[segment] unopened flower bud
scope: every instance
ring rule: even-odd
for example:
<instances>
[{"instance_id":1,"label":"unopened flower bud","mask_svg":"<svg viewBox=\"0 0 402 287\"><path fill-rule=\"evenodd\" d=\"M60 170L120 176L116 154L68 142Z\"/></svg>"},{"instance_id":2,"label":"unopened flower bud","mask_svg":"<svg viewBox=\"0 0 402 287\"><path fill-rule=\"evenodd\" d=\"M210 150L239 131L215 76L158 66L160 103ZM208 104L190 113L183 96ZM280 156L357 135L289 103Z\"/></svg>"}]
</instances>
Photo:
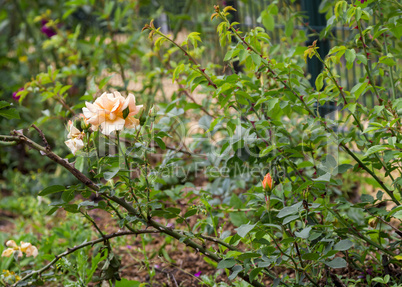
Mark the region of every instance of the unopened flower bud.
<instances>
[{"instance_id":1,"label":"unopened flower bud","mask_svg":"<svg viewBox=\"0 0 402 287\"><path fill-rule=\"evenodd\" d=\"M267 173L264 178L262 182L262 185L265 191L269 193L272 191L273 185L272 178L270 174L271 173Z\"/></svg>"}]
</instances>

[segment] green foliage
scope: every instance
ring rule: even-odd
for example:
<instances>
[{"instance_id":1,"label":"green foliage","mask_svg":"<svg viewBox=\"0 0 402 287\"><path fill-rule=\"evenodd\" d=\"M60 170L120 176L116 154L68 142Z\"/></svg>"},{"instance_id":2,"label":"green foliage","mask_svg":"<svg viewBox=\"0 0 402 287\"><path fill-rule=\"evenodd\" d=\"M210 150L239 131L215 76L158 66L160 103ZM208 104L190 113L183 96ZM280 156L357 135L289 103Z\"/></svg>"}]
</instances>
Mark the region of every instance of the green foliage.
<instances>
[{"instance_id":1,"label":"green foliage","mask_svg":"<svg viewBox=\"0 0 402 287\"><path fill-rule=\"evenodd\" d=\"M322 1L321 10L327 15L327 27L318 33L311 26L299 31L294 23L304 19L289 6L278 6L276 1L261 10L260 26L245 32L228 18L233 8L215 6L211 12L224 55L210 64L199 60L208 50L204 33L190 32L181 43L151 22L143 27L149 34L150 42L132 20L139 13L133 1L109 1L99 5L85 0L62 3L63 14L59 19L51 20L49 12L29 16L24 23L29 27L44 20L55 35L48 38L25 43L16 53L21 57L28 57L29 70L36 73L18 85L24 87L18 94L20 102L0 101L0 115L11 121L2 126L1 145L17 145L20 153L11 153L12 147L2 149L2 164L8 168L3 173L5 189L29 188L31 195L44 197L43 202L32 201L23 205L14 198L6 198L8 208L44 225L37 228L48 244L42 244L31 235L20 239L34 242L42 252L31 268L27 257L18 265L12 258L2 262L7 270L38 270L27 274L20 284L60 281L66 286L83 286L108 282L117 286L143 286L139 283L120 278L122 262L113 249L115 237L141 234L144 262L152 283L153 273L145 246L153 242L144 233L163 233L165 242L159 252L169 261L173 261L164 247L173 239L199 253L216 269L222 269L235 286L266 286L267 282L276 286L369 286L375 282L391 286L400 285L401 243L399 227L402 217L401 120L401 33L402 6L396 1ZM125 232L106 234L91 215L95 209L112 215L116 225ZM316 41L306 48L304 42L312 36L333 39L336 44L323 59ZM307 59L315 58L324 66L311 88L305 69ZM54 219L65 210L69 219L47 232L42 217ZM341 69L344 65L348 71L360 66L361 73L348 88ZM74 14L82 10L93 18L94 26L77 23ZM337 24L351 29L348 40L337 39L333 32ZM227 286L216 282L220 270L212 276L201 276L200 281L209 286ZM121 89L124 96L102 95L103 102L97 96L107 89ZM283 25L281 42L275 42L271 37L278 25ZM178 88L170 95L165 94L165 77ZM69 155L62 141L74 141L77 148ZM333 114L325 115L319 109L324 105L333 105ZM372 107L363 104L368 94L375 99ZM30 176L39 178L39 183L26 186ZM263 181L268 172L272 177L269 189ZM24 76L28 67L19 67L17 75ZM59 268L50 274L43 273L53 265ZM90 225L95 229L98 239L91 238ZM136 103L127 101L134 90ZM57 239L64 239L64 243L55 247ZM42 128L29 129L33 122ZM117 129L111 133L106 132L109 126ZM41 269L45 259L51 262ZM27 56L30 48L35 54ZM119 119L120 127L113 126Z\"/></svg>"}]
</instances>

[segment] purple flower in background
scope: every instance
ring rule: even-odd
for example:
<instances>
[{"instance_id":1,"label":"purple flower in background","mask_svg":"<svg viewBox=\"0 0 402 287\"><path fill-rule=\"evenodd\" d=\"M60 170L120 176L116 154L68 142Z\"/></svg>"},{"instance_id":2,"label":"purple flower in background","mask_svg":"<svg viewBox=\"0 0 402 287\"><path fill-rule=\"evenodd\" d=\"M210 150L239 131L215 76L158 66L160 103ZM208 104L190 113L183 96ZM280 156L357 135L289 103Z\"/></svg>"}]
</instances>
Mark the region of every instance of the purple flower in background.
<instances>
[{"instance_id":1,"label":"purple flower in background","mask_svg":"<svg viewBox=\"0 0 402 287\"><path fill-rule=\"evenodd\" d=\"M42 19L41 22L42 27L41 28L41 32L47 36L49 38L50 38L57 34L57 33L53 28L49 27L47 27L48 20Z\"/></svg>"},{"instance_id":2,"label":"purple flower in background","mask_svg":"<svg viewBox=\"0 0 402 287\"><path fill-rule=\"evenodd\" d=\"M362 4L368 0L360 0L361 4Z\"/></svg>"},{"instance_id":3,"label":"purple flower in background","mask_svg":"<svg viewBox=\"0 0 402 287\"><path fill-rule=\"evenodd\" d=\"M126 249L132 249L132 246L130 245L125 246L128 248Z\"/></svg>"},{"instance_id":4,"label":"purple flower in background","mask_svg":"<svg viewBox=\"0 0 402 287\"><path fill-rule=\"evenodd\" d=\"M200 278L201 272L201 271L198 272L193 275L198 278L199 276Z\"/></svg>"},{"instance_id":5,"label":"purple flower in background","mask_svg":"<svg viewBox=\"0 0 402 287\"><path fill-rule=\"evenodd\" d=\"M20 99L20 98L19 94L17 97L17 93L20 91L23 91L24 89L25 88L20 88L20 89L12 94L13 99L17 101Z\"/></svg>"}]
</instances>

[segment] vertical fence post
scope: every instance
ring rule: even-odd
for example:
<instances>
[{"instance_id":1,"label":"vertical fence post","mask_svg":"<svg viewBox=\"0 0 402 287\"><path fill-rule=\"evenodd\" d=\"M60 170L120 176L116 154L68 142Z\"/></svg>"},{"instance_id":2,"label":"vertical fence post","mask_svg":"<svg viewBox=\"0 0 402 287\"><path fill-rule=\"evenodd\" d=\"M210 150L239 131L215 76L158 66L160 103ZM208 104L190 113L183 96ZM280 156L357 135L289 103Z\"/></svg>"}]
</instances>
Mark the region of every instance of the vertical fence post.
<instances>
[{"instance_id":1,"label":"vertical fence post","mask_svg":"<svg viewBox=\"0 0 402 287\"><path fill-rule=\"evenodd\" d=\"M319 12L319 7L321 3L321 0L301 0L302 10L306 12L306 16L309 16L305 20L314 31L306 31L309 33L315 32L320 33L321 30L325 29L326 25L326 20L325 15ZM307 60L307 66L308 72L311 76L310 82L312 87L315 87L315 81L317 77L323 68L323 64L315 57ZM317 39L318 52L323 60L328 53L330 48L329 40L325 39L320 39L319 36L313 35L308 38L308 40L305 45L310 46ZM322 117L327 114L335 110L335 104L331 102L319 107L318 111Z\"/></svg>"},{"instance_id":2,"label":"vertical fence post","mask_svg":"<svg viewBox=\"0 0 402 287\"><path fill-rule=\"evenodd\" d=\"M232 11L232 10L229 11L232 17L231 16L230 22L241 22L240 19L238 9L237 0L227 0L229 1L224 1L226 2L226 6L231 6L236 9L236 11ZM233 61L233 69L234 69L236 73L238 73L242 71L242 67L240 66L239 61ZM237 41L236 36L233 35L232 37L232 41L235 42Z\"/></svg>"}]
</instances>

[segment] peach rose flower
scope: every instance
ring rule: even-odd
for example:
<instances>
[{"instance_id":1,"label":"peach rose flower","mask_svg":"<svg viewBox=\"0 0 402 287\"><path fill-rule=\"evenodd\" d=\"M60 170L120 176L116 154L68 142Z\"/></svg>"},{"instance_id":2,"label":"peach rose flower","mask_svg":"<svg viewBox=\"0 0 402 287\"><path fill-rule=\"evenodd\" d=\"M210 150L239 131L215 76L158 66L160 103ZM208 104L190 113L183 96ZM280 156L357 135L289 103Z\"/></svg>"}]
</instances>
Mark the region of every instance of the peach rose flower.
<instances>
[{"instance_id":1,"label":"peach rose flower","mask_svg":"<svg viewBox=\"0 0 402 287\"><path fill-rule=\"evenodd\" d=\"M92 103L86 102L86 108L83 108L84 115L88 122L92 125L94 129L100 127L101 132L106 135L110 135L113 131L121 130L125 127L130 129L135 127L139 123L138 119L134 118L134 114L135 116L143 106L142 105L136 106L135 96L133 94L129 94L127 98L123 97L119 92L116 91L112 93L104 93Z\"/></svg>"},{"instance_id":2,"label":"peach rose flower","mask_svg":"<svg viewBox=\"0 0 402 287\"><path fill-rule=\"evenodd\" d=\"M4 257L10 257L14 252L18 252L18 257L22 257L24 251L27 257L31 256L36 257L38 254L38 249L30 243L21 241L19 246L16 244L14 240L10 240L6 242L6 247L10 247L3 251L3 252L1 256Z\"/></svg>"}]
</instances>

